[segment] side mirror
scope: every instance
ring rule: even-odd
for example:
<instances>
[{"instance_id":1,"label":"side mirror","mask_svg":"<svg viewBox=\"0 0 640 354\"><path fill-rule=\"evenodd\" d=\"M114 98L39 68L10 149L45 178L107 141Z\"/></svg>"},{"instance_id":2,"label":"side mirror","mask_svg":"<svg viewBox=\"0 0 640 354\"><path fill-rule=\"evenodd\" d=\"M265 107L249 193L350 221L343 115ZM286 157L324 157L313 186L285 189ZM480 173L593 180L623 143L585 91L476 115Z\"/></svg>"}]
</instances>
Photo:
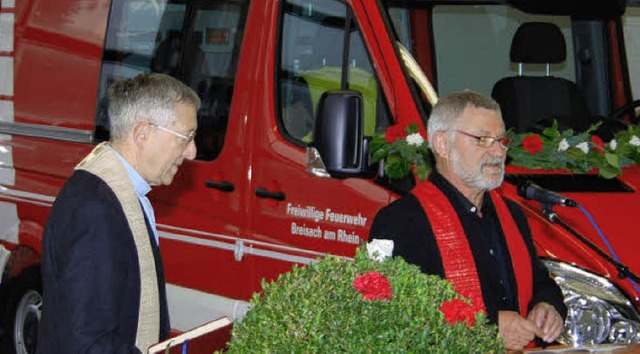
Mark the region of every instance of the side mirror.
<instances>
[{"instance_id":1,"label":"side mirror","mask_svg":"<svg viewBox=\"0 0 640 354\"><path fill-rule=\"evenodd\" d=\"M348 90L331 90L324 93L319 100L314 129L314 146L317 150L324 164L326 171L333 177L342 178L359 175L367 171L368 165L367 147L369 142L364 138L364 130L363 99L360 92Z\"/></svg>"}]
</instances>

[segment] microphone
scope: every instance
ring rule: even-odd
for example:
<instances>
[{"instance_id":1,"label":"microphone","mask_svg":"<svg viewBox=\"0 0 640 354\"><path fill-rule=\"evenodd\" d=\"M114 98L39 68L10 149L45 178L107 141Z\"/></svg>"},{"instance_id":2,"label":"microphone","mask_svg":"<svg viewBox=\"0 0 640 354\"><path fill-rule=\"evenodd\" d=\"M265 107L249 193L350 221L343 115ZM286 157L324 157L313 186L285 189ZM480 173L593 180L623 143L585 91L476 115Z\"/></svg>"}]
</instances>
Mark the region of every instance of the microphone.
<instances>
[{"instance_id":1,"label":"microphone","mask_svg":"<svg viewBox=\"0 0 640 354\"><path fill-rule=\"evenodd\" d=\"M525 199L534 200L547 205L559 205L569 207L575 207L579 204L573 200L551 191L545 189L535 184L530 181L526 181L518 185L517 190L517 194Z\"/></svg>"}]
</instances>

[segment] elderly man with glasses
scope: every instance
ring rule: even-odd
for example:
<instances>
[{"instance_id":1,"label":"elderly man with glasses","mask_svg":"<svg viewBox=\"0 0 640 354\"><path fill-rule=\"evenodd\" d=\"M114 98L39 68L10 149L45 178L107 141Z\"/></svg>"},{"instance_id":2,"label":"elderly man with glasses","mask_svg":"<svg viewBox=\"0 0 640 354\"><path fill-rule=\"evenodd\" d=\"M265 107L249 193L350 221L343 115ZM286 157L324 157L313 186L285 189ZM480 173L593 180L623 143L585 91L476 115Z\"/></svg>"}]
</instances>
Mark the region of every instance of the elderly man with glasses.
<instances>
[{"instance_id":1,"label":"elderly man with glasses","mask_svg":"<svg viewBox=\"0 0 640 354\"><path fill-rule=\"evenodd\" d=\"M43 304L37 349L38 353L146 353L148 347L169 337L170 327L163 268L153 209L146 195L154 185L170 185L183 161L195 158L197 149L193 140L197 127L196 113L201 103L195 92L183 83L167 75L151 73L116 82L109 89L110 140L97 146L76 168L57 196L44 231L42 251Z\"/></svg>"},{"instance_id":2,"label":"elderly man with glasses","mask_svg":"<svg viewBox=\"0 0 640 354\"><path fill-rule=\"evenodd\" d=\"M504 180L506 153L509 143L499 105L491 98L476 92L466 90L454 93L440 99L434 107L427 126L429 146L435 158L435 168L427 180L418 182L411 192L379 211L370 230L370 240L385 239L393 241L392 256L401 256L407 261L420 267L424 273L439 275L452 282L458 292L474 301L487 312L489 321L498 325L500 335L504 338L507 349L520 350L536 338L547 343L555 341L562 331L566 309L561 291L537 256L527 221L523 212L515 202L505 199L495 191Z\"/></svg>"}]
</instances>

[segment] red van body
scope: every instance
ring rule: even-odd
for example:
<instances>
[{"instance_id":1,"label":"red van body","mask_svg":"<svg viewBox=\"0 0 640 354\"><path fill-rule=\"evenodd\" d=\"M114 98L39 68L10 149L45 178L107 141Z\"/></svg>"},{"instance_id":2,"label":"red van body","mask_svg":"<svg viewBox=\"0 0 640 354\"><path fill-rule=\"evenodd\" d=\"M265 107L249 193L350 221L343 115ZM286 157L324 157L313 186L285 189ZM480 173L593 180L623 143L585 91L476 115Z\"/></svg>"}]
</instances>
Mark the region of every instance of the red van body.
<instances>
[{"instance_id":1,"label":"red van body","mask_svg":"<svg viewBox=\"0 0 640 354\"><path fill-rule=\"evenodd\" d=\"M184 163L172 186L156 188L152 193L168 287L173 330L184 331L222 315L241 320L252 294L259 291L262 279L272 280L295 264L306 264L327 253L352 258L356 246L368 238L368 230L377 211L398 197L398 193L368 173L337 177L312 171L309 138L294 135L283 118L284 87L289 75L305 78L309 86L321 78L332 80L331 74L304 74L302 46L313 47L314 35L301 36L286 50L293 25L302 19L316 22L319 8L343 13L350 29L360 37L369 62L364 70L376 80L365 89L373 88L379 116L384 114L388 124L375 124L377 133L390 124L424 123L427 113L398 50L388 3L372 0L335 0L335 9L318 1L235 0L217 2L198 9L188 1L160 1L155 10L161 29L175 13L197 13L179 27L182 34L182 61L187 61L185 32L198 38L200 48L208 58L229 54L234 65L226 74L211 78L227 80L229 98L221 147L213 154ZM0 0L0 241L0 271L4 270L0 299L5 302L4 334L11 347L31 353L35 344L26 324L37 323L41 294L38 271L42 233L52 202L74 167L99 141L100 99L109 80L153 69L156 62L140 52L158 56L160 39L169 33L145 31L145 23L157 20L151 14L120 28L116 22L155 2L98 0L89 3L77 0L39 1ZM626 299L624 316L637 330L640 292L628 279L619 279L618 269L541 213L541 204L518 197L515 184L506 182L501 192L522 204L528 216L540 256L606 279ZM622 262L634 273L640 273L634 215L640 203L640 166L630 166L614 182L617 187L605 192L563 192L590 212ZM412 51L429 78L437 75L435 59L430 46L430 6L419 9L398 6L415 37ZM554 210L559 217L607 253L607 247L580 209L556 206ZM516 176L534 174L563 175L555 171L534 171L508 166L507 173ZM129 49L114 49L108 41L126 31ZM617 107L630 102L630 96L614 95ZM611 69L624 68L626 63L618 58ZM207 18L217 22L196 31ZM347 88L337 75L336 88ZM605 21L615 27L620 16ZM236 20L233 29L223 15ZM187 81L184 66L178 77ZM285 65L291 52L297 58ZM343 69L352 64L349 59L343 60ZM157 46L144 48L145 40ZM223 60L211 59L210 66Z\"/></svg>"}]
</instances>

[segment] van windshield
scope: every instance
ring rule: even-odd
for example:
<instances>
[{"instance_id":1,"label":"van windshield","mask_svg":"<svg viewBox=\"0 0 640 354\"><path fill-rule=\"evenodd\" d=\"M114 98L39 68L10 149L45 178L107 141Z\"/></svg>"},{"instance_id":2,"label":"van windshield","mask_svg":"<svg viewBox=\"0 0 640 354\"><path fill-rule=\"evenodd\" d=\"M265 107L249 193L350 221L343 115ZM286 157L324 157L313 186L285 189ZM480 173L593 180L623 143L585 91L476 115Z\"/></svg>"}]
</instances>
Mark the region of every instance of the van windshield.
<instances>
[{"instance_id":1,"label":"van windshield","mask_svg":"<svg viewBox=\"0 0 640 354\"><path fill-rule=\"evenodd\" d=\"M502 78L519 74L519 65L510 61L510 47L512 38L520 23L538 21L555 23L561 30L567 42L567 57L565 61L550 67L552 75L575 81L575 72L571 34L571 22L569 16L550 16L526 14L516 9L502 5L431 5L420 8L414 6L410 8L396 7L388 8L388 13L399 42L409 49L432 82L438 94L442 96L454 91L470 89L490 95L494 84ZM546 75L546 64L526 64L527 74L536 75ZM427 23L418 24L418 19Z\"/></svg>"},{"instance_id":2,"label":"van windshield","mask_svg":"<svg viewBox=\"0 0 640 354\"><path fill-rule=\"evenodd\" d=\"M557 120L561 129L587 130L592 124L602 121L609 125L601 129L608 132L618 130L622 127L614 121L602 119L614 117L634 122L638 116L615 116L616 110L628 103L638 99L638 84L637 53L640 52L638 8L628 7L622 17L572 16L566 13L546 14L529 13L513 7L506 3L435 1L407 2L394 1L386 10L396 40L409 50L439 96L467 88L494 97L501 106L506 125L519 132L541 130ZM423 109L428 112L433 103L423 94L414 75L409 73L409 80Z\"/></svg>"}]
</instances>

